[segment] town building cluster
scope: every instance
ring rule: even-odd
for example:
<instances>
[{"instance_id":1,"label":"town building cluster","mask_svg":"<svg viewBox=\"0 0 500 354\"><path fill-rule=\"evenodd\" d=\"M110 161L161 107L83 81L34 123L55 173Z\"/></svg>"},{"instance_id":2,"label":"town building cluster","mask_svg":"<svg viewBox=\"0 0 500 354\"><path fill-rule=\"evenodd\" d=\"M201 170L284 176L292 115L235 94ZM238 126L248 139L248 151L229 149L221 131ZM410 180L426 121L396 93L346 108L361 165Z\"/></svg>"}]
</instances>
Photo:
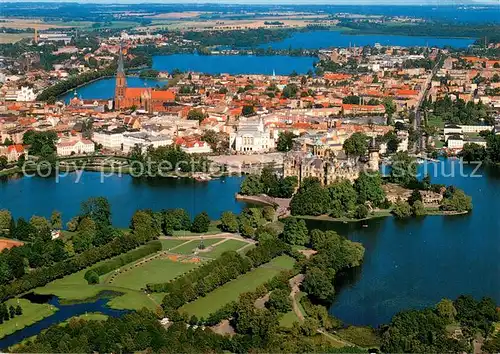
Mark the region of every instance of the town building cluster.
<instances>
[{"instance_id":1,"label":"town building cluster","mask_svg":"<svg viewBox=\"0 0 500 354\"><path fill-rule=\"evenodd\" d=\"M317 176L326 184L340 176L350 179L356 178L359 166L344 155L343 144L353 134L360 131L378 143L372 144L364 166L375 170L381 156L387 152L387 144L381 138L394 131L398 141L397 151L413 150L409 128L424 100L435 101L444 97L483 104L497 115L500 108L500 60L454 55L435 48L371 47L338 48L320 51L320 59L341 68L333 73L327 66L317 75L233 75L229 74L211 75L193 72L178 74L159 72L158 76L170 78L171 83L162 87L133 87L127 84L123 60L134 59L129 50L145 43L165 45L165 36L156 34L139 35L123 33L119 36L103 39L95 51L75 46L61 34L35 35L35 43L52 42L60 44L52 55L62 55L69 59L45 69L36 64L37 58L28 58L24 64L8 59L0 62L0 151L11 163L29 150L23 144L23 135L28 131L54 131L59 138L55 152L61 156L92 154L99 152L127 155L137 144L143 148L175 145L187 153L206 154L260 154L276 151L280 134L287 132L295 134L293 153L285 159L285 175L296 175L300 177ZM106 99L83 97L75 89L73 98L65 101L57 97L51 102L37 100L38 95L53 84L66 80L69 76L103 69L112 64L117 66L114 96ZM484 124L472 127L448 124L441 132L443 141L450 150L459 151L468 142L484 143L480 138L468 136L484 130L496 130L495 125ZM217 144L206 139L207 131L224 142L222 151L216 148ZM396 122L401 122L407 128L394 130Z\"/></svg>"}]
</instances>

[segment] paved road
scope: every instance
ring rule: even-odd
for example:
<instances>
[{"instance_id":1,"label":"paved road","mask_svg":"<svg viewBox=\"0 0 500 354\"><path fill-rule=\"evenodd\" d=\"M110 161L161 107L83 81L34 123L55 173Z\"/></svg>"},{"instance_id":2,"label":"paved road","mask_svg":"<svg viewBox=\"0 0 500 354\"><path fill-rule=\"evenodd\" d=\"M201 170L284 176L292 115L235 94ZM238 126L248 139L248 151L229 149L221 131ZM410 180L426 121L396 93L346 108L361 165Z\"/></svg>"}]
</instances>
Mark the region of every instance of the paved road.
<instances>
[{"instance_id":1,"label":"paved road","mask_svg":"<svg viewBox=\"0 0 500 354\"><path fill-rule=\"evenodd\" d=\"M438 61L427 78L425 85L425 89L424 92L415 108L415 118L413 124L413 129L418 130L422 125L421 111L420 108L424 100L427 96L428 92L431 87L432 78L434 77L437 72L439 68L439 61ZM425 148L424 143L424 139L420 136L418 141L414 147L414 151L418 153L418 150L424 150Z\"/></svg>"}]
</instances>

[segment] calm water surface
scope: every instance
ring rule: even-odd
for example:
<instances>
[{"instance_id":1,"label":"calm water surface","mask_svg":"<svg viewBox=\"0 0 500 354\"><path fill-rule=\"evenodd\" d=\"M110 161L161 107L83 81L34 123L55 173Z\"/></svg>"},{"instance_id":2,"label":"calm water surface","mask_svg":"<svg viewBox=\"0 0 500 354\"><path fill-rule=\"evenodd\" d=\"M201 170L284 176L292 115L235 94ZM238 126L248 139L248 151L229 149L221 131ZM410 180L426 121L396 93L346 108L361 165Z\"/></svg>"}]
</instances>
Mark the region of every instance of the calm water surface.
<instances>
[{"instance_id":1,"label":"calm water surface","mask_svg":"<svg viewBox=\"0 0 500 354\"><path fill-rule=\"evenodd\" d=\"M373 46L376 42L382 45L391 45L407 47L418 46L442 47L449 46L457 48L463 48L473 44L474 39L462 38L448 38L409 36L374 34L363 34L357 35L335 31L321 30L323 31L298 32L287 38L282 41L268 43L260 46L262 48L286 49L291 48L316 49L335 47L364 46L369 45Z\"/></svg>"},{"instance_id":2,"label":"calm water surface","mask_svg":"<svg viewBox=\"0 0 500 354\"><path fill-rule=\"evenodd\" d=\"M23 297L35 303L47 303L55 307L59 310L51 315L37 322L1 339L0 340L0 349L6 349L11 346L20 342L25 339L39 334L42 330L46 329L55 324L61 323L73 317L97 312L113 317L119 317L129 311L112 309L106 305L113 295L111 294L105 294L104 292L100 294L102 297L89 302L83 302L71 304L61 304L58 297L50 295L37 295L30 293Z\"/></svg>"},{"instance_id":3,"label":"calm water surface","mask_svg":"<svg viewBox=\"0 0 500 354\"><path fill-rule=\"evenodd\" d=\"M154 210L158 210L177 207L186 209L192 216L203 211L207 212L211 218L218 219L223 211L229 210L239 213L247 204L236 201L234 196L239 190L241 178L236 177L217 179L206 182L197 182L191 179L173 179L169 178L150 180L134 179L128 175L120 176L116 175L106 178L101 184L101 174L97 172L84 172L79 181L76 173L63 177L57 183L55 177L45 178L36 177L26 178L0 178L0 208L10 209L15 218L22 217L28 219L33 215L49 217L53 209L61 211L65 222L79 213L81 202L92 196L103 196L108 198L112 208L114 224L119 227L128 227L131 217L136 210L149 208Z\"/></svg>"},{"instance_id":4,"label":"calm water surface","mask_svg":"<svg viewBox=\"0 0 500 354\"><path fill-rule=\"evenodd\" d=\"M85 85L67 93L60 97L64 102L68 103L74 96L76 91L77 96L84 99L114 99L116 77L111 78L104 78ZM154 87L158 86L161 87L167 83L167 80L144 79L132 76L127 78L127 87Z\"/></svg>"},{"instance_id":5,"label":"calm water surface","mask_svg":"<svg viewBox=\"0 0 500 354\"><path fill-rule=\"evenodd\" d=\"M352 240L362 242L366 250L364 262L362 266L336 282L337 297L330 311L346 323L375 326L388 322L396 312L410 308L420 308L434 304L444 297L455 298L461 294L470 294L476 297L491 296L500 304L500 237L500 174L498 170L483 171L483 178L459 177L457 161L449 160L433 166L441 166L445 168L442 172L449 173L453 162L457 168L456 177L432 176L433 183L454 184L473 197L474 209L469 215L457 216L431 216L401 221L391 217L368 221L366 229L359 224L319 223L310 226L336 230ZM134 211L141 208L151 208L155 210L176 207L186 208L192 215L205 210L214 218L218 218L223 210L238 212L246 205L235 201L234 194L238 191L241 178L233 177L201 183L188 180L171 180L137 181L128 176L107 178L101 185L99 172L84 172L81 183L75 183L77 175L73 174L56 183L54 179L30 178L4 180L0 185L0 208L9 208L16 217L22 216L28 218L35 214L48 217L53 209L61 210L65 220L78 213L80 202L91 196L106 196L112 204L114 224L126 228ZM472 168L466 167L464 172L471 172Z\"/></svg>"},{"instance_id":6,"label":"calm water surface","mask_svg":"<svg viewBox=\"0 0 500 354\"><path fill-rule=\"evenodd\" d=\"M454 184L473 197L474 211L468 215L456 216L429 216L422 218L401 221L391 217L368 221L366 229L359 223L351 224L313 223L309 225L329 229L333 229L353 240L363 243L366 251L363 265L339 281L336 287L338 293L330 312L347 323L376 326L380 324L389 322L392 316L399 311L410 308L421 308L434 305L443 297L454 298L461 294L470 294L476 297L489 296L500 302L500 219L498 215L500 208L500 172L496 170L483 171L483 178L432 176L433 183ZM458 161L449 160L434 166L444 166L443 172L449 174L453 165L458 169ZM464 171L468 173L474 168L465 166Z\"/></svg>"},{"instance_id":7,"label":"calm water surface","mask_svg":"<svg viewBox=\"0 0 500 354\"><path fill-rule=\"evenodd\" d=\"M176 55L158 56L153 57L153 68L158 70L167 71L171 71L174 69L179 69L183 71L192 71L213 74L227 73L230 74L259 74L272 75L274 69L278 75L288 75L294 71L298 73L304 73L313 68L313 63L318 59L311 57L268 56L232 55L216 55L202 56L195 54L174 54Z\"/></svg>"}]
</instances>

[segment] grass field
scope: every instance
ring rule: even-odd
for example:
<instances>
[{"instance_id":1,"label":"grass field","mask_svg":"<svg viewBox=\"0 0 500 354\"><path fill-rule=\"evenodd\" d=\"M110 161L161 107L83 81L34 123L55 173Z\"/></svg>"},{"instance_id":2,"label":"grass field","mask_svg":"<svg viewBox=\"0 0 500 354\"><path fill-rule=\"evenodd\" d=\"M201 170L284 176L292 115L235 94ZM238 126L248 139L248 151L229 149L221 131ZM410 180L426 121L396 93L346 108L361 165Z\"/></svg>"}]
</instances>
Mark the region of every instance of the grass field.
<instances>
[{"instance_id":1,"label":"grass field","mask_svg":"<svg viewBox=\"0 0 500 354\"><path fill-rule=\"evenodd\" d=\"M199 264L175 262L165 258L157 258L130 270L122 273L117 276L110 285L138 290L144 287L147 283L162 283L167 282L188 271L198 266Z\"/></svg>"},{"instance_id":2,"label":"grass field","mask_svg":"<svg viewBox=\"0 0 500 354\"><path fill-rule=\"evenodd\" d=\"M52 294L64 300L69 301L83 300L97 296L101 291L111 291L124 293L110 300L108 304L111 308L118 309L127 309L136 310L145 307L154 310L158 304L154 300L147 296L144 292L133 289L104 284L89 285L84 278L84 274L89 269L85 269L76 273L67 276L49 283L46 286L35 289L34 292L40 294Z\"/></svg>"},{"instance_id":3,"label":"grass field","mask_svg":"<svg viewBox=\"0 0 500 354\"><path fill-rule=\"evenodd\" d=\"M295 322L300 322L297 316L293 310L288 312L281 317L280 322L279 321L280 326L287 328L291 328Z\"/></svg>"},{"instance_id":4,"label":"grass field","mask_svg":"<svg viewBox=\"0 0 500 354\"><path fill-rule=\"evenodd\" d=\"M69 319L61 323L60 325L67 325L70 321L75 319L79 320L94 321L103 321L107 320L108 316L99 312L91 312L93 313L88 313L81 315L72 317Z\"/></svg>"},{"instance_id":5,"label":"grass field","mask_svg":"<svg viewBox=\"0 0 500 354\"><path fill-rule=\"evenodd\" d=\"M270 262L261 266L218 288L207 295L181 307L181 311L187 312L190 315L195 315L199 318L206 317L228 303L237 300L240 293L256 290L259 285L263 284L275 276L281 271L293 267L293 258L286 256L281 256L274 259Z\"/></svg>"},{"instance_id":6,"label":"grass field","mask_svg":"<svg viewBox=\"0 0 500 354\"><path fill-rule=\"evenodd\" d=\"M229 239L224 242L221 243L214 247L214 249L208 252L200 252L200 256L213 258L217 258L218 257L223 253L227 251L235 251L241 248L247 244L246 242L237 240Z\"/></svg>"},{"instance_id":7,"label":"grass field","mask_svg":"<svg viewBox=\"0 0 500 354\"><path fill-rule=\"evenodd\" d=\"M53 306L49 304L36 304L24 299L11 299L6 301L7 306L11 305L15 307L19 304L22 308L23 314L15 317L15 318L0 324L0 339L14 332L39 321L55 313L58 310Z\"/></svg>"},{"instance_id":8,"label":"grass field","mask_svg":"<svg viewBox=\"0 0 500 354\"><path fill-rule=\"evenodd\" d=\"M187 240L177 239L162 239L161 242L163 251L164 250L168 250L174 247L176 247L186 242L187 242Z\"/></svg>"},{"instance_id":9,"label":"grass field","mask_svg":"<svg viewBox=\"0 0 500 354\"><path fill-rule=\"evenodd\" d=\"M16 43L17 42L25 38L29 38L34 36L30 33L1 33L0 36L0 44Z\"/></svg>"},{"instance_id":10,"label":"grass field","mask_svg":"<svg viewBox=\"0 0 500 354\"><path fill-rule=\"evenodd\" d=\"M362 327L351 326L338 330L337 333L338 337L346 341L357 345L361 347L370 348L379 347L381 343L380 342L380 338L375 334L374 330L368 327Z\"/></svg>"},{"instance_id":11,"label":"grass field","mask_svg":"<svg viewBox=\"0 0 500 354\"><path fill-rule=\"evenodd\" d=\"M188 255L192 254L194 249L196 249L200 244L200 240L191 240L191 241L183 245L172 250L173 253ZM215 239L205 239L202 241L206 248L214 244L223 240L223 238L217 238Z\"/></svg>"}]
</instances>

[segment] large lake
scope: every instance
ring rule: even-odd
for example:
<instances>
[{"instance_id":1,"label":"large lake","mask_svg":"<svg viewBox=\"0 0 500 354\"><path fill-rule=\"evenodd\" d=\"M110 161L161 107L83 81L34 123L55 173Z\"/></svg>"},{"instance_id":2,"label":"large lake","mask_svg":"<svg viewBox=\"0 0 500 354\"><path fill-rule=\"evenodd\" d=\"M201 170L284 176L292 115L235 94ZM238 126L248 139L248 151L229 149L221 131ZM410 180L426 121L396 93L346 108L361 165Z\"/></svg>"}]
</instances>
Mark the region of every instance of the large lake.
<instances>
[{"instance_id":1,"label":"large lake","mask_svg":"<svg viewBox=\"0 0 500 354\"><path fill-rule=\"evenodd\" d=\"M369 221L366 228L360 224L316 223L315 227L334 229L353 240L362 242L366 248L365 259L361 267L336 285L337 295L331 310L333 314L347 323L377 326L382 323L387 323L396 312L410 308L419 308L432 305L444 297L454 298L461 294L471 294L477 297L491 296L500 304L500 219L497 214L500 209L500 173L496 170L483 172L483 177L479 178L457 176L449 177L431 175L434 183L455 184L473 197L474 210L471 214L463 216L429 216L424 218L399 221L391 217ZM238 191L241 178L232 177L199 183L189 180L175 180L169 179L149 181L134 180L129 176L107 178L102 184L99 173L85 172L80 182L75 184L76 174L63 178L57 184L54 178L45 179L39 178L4 179L0 186L0 208L9 208L16 217L22 216L28 218L35 214L48 217L53 209L61 210L65 221L79 212L80 202L91 196L105 196L111 201L113 212L113 222L118 226L127 227L135 209L148 208L155 210L176 207L186 208L192 215L205 210L214 218L218 218L223 210L238 212L246 205L235 201L234 194ZM444 166L444 173L450 173L453 162L458 174L458 161L448 160L435 166ZM471 168L466 166L465 171L469 173Z\"/></svg>"},{"instance_id":2,"label":"large lake","mask_svg":"<svg viewBox=\"0 0 500 354\"><path fill-rule=\"evenodd\" d=\"M358 35L335 31L322 30L321 31L298 32L282 41L268 43L260 46L262 48L286 49L291 48L316 49L335 47L364 46L368 45L373 46L377 43L384 45L390 45L407 47L418 46L443 47L448 46L456 48L464 48L474 43L474 39L466 38L446 38L432 37L391 35L375 34L362 34Z\"/></svg>"},{"instance_id":3,"label":"large lake","mask_svg":"<svg viewBox=\"0 0 500 354\"><path fill-rule=\"evenodd\" d=\"M273 71L279 75L287 75L293 72L304 74L310 70L314 70L313 65L317 59L313 57L299 57L281 56L215 55L205 56L194 54L174 54L176 55L156 56L153 57L153 68L158 70L171 72L175 69L213 74L227 73L230 74L261 74L272 75ZM103 78L83 86L75 90L78 96L84 99L109 99L114 97L115 91L115 78ZM127 77L127 83L128 87L161 87L168 82L164 80L144 79L137 77ZM74 91L70 91L59 98L67 102L74 96Z\"/></svg>"}]
</instances>

